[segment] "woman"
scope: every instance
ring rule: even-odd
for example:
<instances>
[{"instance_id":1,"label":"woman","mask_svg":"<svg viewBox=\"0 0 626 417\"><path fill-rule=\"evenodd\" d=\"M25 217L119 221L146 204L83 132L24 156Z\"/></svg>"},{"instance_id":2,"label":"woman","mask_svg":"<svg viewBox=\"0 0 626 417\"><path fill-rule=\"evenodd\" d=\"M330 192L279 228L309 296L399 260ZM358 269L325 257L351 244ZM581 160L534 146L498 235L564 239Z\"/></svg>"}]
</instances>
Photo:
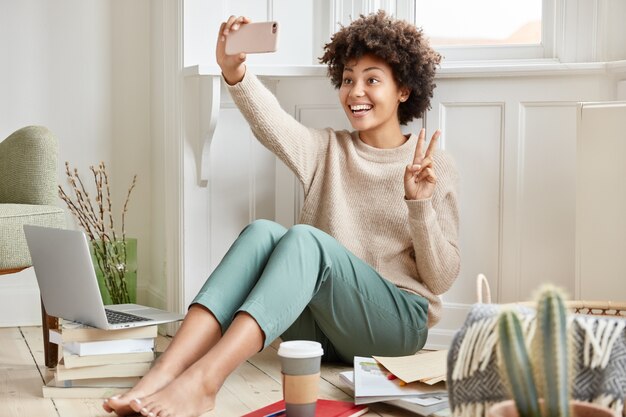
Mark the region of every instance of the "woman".
<instances>
[{"instance_id":1,"label":"woman","mask_svg":"<svg viewBox=\"0 0 626 417\"><path fill-rule=\"evenodd\" d=\"M359 19L337 32L326 46L321 62L328 64L331 81L339 90L339 99L355 132L309 129L292 118L253 74L246 73L245 54L226 56L224 48L226 38L250 20L233 16L220 27L217 44L217 61L234 100L249 123L257 138L288 165L303 185L305 198L299 224L288 230L271 221L259 220L245 228L198 294L174 340L147 375L129 393L106 400L103 407L122 416L136 411L147 416L195 416L213 408L216 394L230 372L281 335L284 340L303 339L316 340L323 344L325 361L352 362L354 356L393 356L413 354L425 344L428 328L440 319L441 304L438 295L448 290L458 275L460 263L458 247L457 174L452 158L437 148L438 130L426 148L424 129L418 135L403 136L400 127L429 108L439 57L415 27L379 12Z\"/></svg>"}]
</instances>

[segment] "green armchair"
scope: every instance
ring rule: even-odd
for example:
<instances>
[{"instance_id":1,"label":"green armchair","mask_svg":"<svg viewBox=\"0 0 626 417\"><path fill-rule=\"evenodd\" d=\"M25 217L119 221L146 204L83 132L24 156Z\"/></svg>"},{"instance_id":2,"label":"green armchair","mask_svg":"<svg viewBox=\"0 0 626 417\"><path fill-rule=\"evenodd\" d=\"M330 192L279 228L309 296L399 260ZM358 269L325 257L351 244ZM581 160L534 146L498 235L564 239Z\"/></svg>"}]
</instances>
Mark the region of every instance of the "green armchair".
<instances>
[{"instance_id":1,"label":"green armchair","mask_svg":"<svg viewBox=\"0 0 626 417\"><path fill-rule=\"evenodd\" d=\"M65 228L65 212L55 205L57 198L57 168L58 146L56 139L47 128L36 126L29 126L16 131L0 143L0 275L14 273L32 265L23 230L23 224L30 224L61 228ZM57 361L57 347L48 342L48 329L58 327L57 319L47 316L42 303L42 322L44 332L45 366L54 367Z\"/></svg>"}]
</instances>

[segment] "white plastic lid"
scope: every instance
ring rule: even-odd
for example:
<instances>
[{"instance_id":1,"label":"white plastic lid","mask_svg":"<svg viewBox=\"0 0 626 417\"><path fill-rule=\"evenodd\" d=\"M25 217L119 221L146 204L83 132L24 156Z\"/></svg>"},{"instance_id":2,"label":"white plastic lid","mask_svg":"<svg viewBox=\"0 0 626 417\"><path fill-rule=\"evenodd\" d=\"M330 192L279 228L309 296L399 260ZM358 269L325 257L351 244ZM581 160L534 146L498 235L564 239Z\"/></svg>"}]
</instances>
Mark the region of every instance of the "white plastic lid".
<instances>
[{"instance_id":1,"label":"white plastic lid","mask_svg":"<svg viewBox=\"0 0 626 417\"><path fill-rule=\"evenodd\" d=\"M320 343L312 341L297 340L293 341L282 342L279 346L278 355L287 358L308 358L322 356L323 354L323 349Z\"/></svg>"}]
</instances>

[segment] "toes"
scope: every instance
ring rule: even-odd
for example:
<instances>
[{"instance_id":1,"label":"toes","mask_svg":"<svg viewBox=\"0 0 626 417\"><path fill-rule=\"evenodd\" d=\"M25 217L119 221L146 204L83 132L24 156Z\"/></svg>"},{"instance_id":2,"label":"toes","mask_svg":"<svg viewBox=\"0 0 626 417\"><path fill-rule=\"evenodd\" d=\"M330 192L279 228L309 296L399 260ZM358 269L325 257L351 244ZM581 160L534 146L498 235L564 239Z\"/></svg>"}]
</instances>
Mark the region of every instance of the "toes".
<instances>
[{"instance_id":1,"label":"toes","mask_svg":"<svg viewBox=\"0 0 626 417\"><path fill-rule=\"evenodd\" d=\"M141 412L143 406L140 399L136 398L132 400L131 400L129 404L131 409L136 412Z\"/></svg>"},{"instance_id":2,"label":"toes","mask_svg":"<svg viewBox=\"0 0 626 417\"><path fill-rule=\"evenodd\" d=\"M160 416L159 409L157 405L153 403L150 403L141 409L141 414L144 416L149 417L153 417Z\"/></svg>"},{"instance_id":3,"label":"toes","mask_svg":"<svg viewBox=\"0 0 626 417\"><path fill-rule=\"evenodd\" d=\"M120 398L120 395L116 395L109 398L104 399L102 406L105 411L109 413L110 413L114 411L113 406L115 406L115 404L116 400Z\"/></svg>"}]
</instances>

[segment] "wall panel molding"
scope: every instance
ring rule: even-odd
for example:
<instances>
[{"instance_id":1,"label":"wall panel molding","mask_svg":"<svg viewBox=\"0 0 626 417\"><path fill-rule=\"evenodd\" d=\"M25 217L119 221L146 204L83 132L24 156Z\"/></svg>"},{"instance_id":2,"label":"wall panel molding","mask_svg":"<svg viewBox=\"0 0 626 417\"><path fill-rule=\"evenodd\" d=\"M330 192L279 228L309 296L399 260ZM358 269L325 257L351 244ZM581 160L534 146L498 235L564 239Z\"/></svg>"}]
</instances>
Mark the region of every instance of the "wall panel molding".
<instances>
[{"instance_id":1,"label":"wall panel molding","mask_svg":"<svg viewBox=\"0 0 626 417\"><path fill-rule=\"evenodd\" d=\"M516 227L519 232L514 243L517 257L515 283L516 300L528 299L542 282L552 282L573 293L573 285L575 258L575 166L576 159L575 128L576 103L546 101L542 102L519 102L517 183L516 198Z\"/></svg>"},{"instance_id":2,"label":"wall panel molding","mask_svg":"<svg viewBox=\"0 0 626 417\"><path fill-rule=\"evenodd\" d=\"M441 147L451 153L457 162L462 188L460 199L461 209L461 250L463 254L461 270L460 283L453 288L454 296L468 303L475 299L474 281L479 272L486 274L496 299L502 285L501 280L503 268L502 254L503 246L503 219L504 149L505 103L490 101L444 101L439 104L439 125L443 131Z\"/></svg>"},{"instance_id":3,"label":"wall panel molding","mask_svg":"<svg viewBox=\"0 0 626 417\"><path fill-rule=\"evenodd\" d=\"M626 283L624 276L626 269L626 259L623 252L626 247L626 222L624 215L626 208L626 141L624 135L626 128L626 102L612 102L610 103L579 103L577 110L577 126L576 215L576 239L575 298L586 300L622 301L626 295Z\"/></svg>"}]
</instances>

